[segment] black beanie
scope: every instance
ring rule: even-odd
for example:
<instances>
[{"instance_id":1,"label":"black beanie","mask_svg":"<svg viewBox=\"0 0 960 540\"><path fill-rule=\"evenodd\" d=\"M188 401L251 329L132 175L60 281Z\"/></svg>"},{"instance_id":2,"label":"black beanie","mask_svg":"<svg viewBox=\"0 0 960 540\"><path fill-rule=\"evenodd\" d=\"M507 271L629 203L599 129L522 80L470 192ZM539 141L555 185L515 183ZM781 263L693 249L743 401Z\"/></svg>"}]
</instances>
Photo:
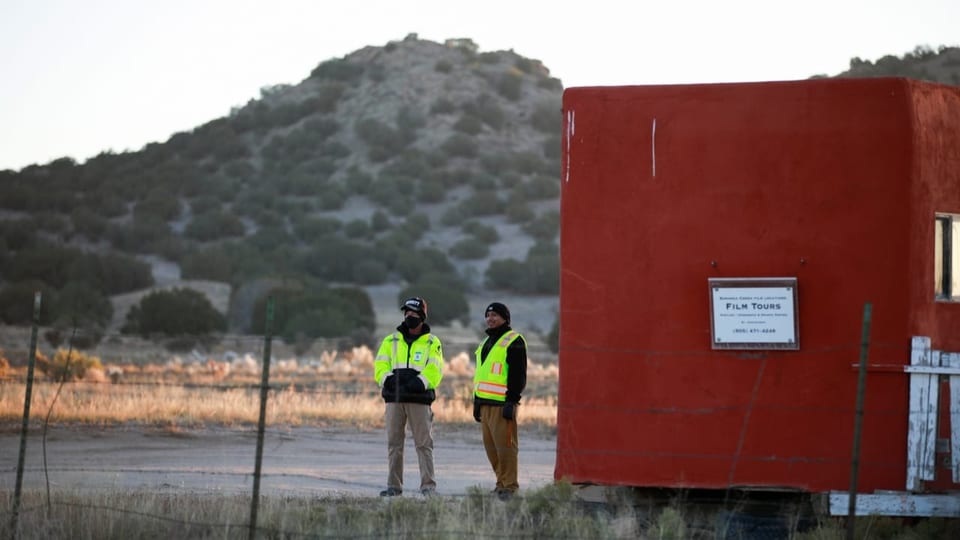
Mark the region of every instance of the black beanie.
<instances>
[{"instance_id":1,"label":"black beanie","mask_svg":"<svg viewBox=\"0 0 960 540\"><path fill-rule=\"evenodd\" d=\"M485 309L484 315L492 311L499 315L505 320L507 324L510 324L510 312L506 305L502 303L497 302L493 302Z\"/></svg>"}]
</instances>

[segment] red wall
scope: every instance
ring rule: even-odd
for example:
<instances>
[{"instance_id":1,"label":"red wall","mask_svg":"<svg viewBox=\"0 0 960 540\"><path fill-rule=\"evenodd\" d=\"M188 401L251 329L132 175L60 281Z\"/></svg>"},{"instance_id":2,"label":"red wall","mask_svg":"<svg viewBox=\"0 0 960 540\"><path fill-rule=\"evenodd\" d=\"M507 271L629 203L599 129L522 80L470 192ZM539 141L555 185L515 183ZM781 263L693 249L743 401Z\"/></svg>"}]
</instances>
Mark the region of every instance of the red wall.
<instances>
[{"instance_id":1,"label":"red wall","mask_svg":"<svg viewBox=\"0 0 960 540\"><path fill-rule=\"evenodd\" d=\"M911 335L930 335L935 346L960 350L960 335L943 339L957 324L958 306L932 303L933 200L939 211L960 212L960 171L956 159L960 141L957 93L943 87L893 79L847 79L768 83L568 89L564 94L564 135L561 211L560 382L556 476L577 482L672 487L782 486L816 491L848 489L858 362L864 303L872 302L870 364L908 364ZM712 351L708 281L712 277L797 277L800 351ZM861 449L859 490L904 489L908 376L898 373L869 374ZM921 124L936 117L948 130L929 135ZM955 116L941 119L946 106Z\"/></svg>"}]
</instances>

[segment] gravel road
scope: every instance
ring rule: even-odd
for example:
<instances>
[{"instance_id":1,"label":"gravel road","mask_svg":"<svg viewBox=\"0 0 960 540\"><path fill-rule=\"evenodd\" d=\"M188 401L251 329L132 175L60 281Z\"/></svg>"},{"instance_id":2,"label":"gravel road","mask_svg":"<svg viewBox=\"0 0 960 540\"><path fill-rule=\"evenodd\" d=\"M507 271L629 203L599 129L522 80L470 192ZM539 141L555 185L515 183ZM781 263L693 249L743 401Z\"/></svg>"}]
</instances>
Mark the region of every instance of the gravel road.
<instances>
[{"instance_id":1,"label":"gravel road","mask_svg":"<svg viewBox=\"0 0 960 540\"><path fill-rule=\"evenodd\" d=\"M209 429L175 432L151 429L79 427L60 427L49 430L46 443L47 469L51 489L82 490L155 490L165 492L241 494L252 490L257 442L255 430ZM286 430L269 430L265 436L260 489L262 494L305 496L316 495L377 495L386 483L386 442L383 430L359 431L348 428L319 428L299 427ZM470 485L492 490L495 480L482 447L478 430L461 427L435 426L435 465L439 495L462 495ZM520 428L520 490L538 488L552 482L557 441L526 433ZM0 436L0 489L14 490L20 442L19 430L6 429ZM39 430L28 437L23 486L25 490L46 488L42 442ZM405 449L405 496L418 496L419 475L412 437L408 434Z\"/></svg>"}]
</instances>

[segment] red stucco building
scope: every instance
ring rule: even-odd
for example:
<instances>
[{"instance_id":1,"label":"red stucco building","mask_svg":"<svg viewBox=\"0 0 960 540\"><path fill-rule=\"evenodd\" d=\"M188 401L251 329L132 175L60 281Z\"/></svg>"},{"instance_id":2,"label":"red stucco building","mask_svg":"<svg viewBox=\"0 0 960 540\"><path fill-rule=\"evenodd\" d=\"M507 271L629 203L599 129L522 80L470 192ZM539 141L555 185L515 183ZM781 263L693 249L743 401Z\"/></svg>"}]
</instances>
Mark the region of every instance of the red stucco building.
<instances>
[{"instance_id":1,"label":"red stucco building","mask_svg":"<svg viewBox=\"0 0 960 540\"><path fill-rule=\"evenodd\" d=\"M681 488L784 488L815 492L849 489L860 358L866 303L871 309L860 449L858 492L885 490L946 493L960 488L960 366L960 350L960 88L902 79L832 79L766 83L578 88L565 90L561 214L560 373L556 477L582 483ZM740 294L757 290L759 302L724 302L723 290ZM787 292L774 303L764 304L767 292Z\"/></svg>"}]
</instances>

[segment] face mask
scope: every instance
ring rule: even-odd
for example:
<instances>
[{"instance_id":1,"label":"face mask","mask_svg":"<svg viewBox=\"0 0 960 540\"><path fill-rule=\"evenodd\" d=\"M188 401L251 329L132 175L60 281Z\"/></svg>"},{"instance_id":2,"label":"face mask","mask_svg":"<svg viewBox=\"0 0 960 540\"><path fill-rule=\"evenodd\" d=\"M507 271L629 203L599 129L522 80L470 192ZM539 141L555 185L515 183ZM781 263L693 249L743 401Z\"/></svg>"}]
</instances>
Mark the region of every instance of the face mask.
<instances>
[{"instance_id":1,"label":"face mask","mask_svg":"<svg viewBox=\"0 0 960 540\"><path fill-rule=\"evenodd\" d=\"M404 321L405 326L409 329L415 329L422 322L420 318L413 316L407 316Z\"/></svg>"}]
</instances>

